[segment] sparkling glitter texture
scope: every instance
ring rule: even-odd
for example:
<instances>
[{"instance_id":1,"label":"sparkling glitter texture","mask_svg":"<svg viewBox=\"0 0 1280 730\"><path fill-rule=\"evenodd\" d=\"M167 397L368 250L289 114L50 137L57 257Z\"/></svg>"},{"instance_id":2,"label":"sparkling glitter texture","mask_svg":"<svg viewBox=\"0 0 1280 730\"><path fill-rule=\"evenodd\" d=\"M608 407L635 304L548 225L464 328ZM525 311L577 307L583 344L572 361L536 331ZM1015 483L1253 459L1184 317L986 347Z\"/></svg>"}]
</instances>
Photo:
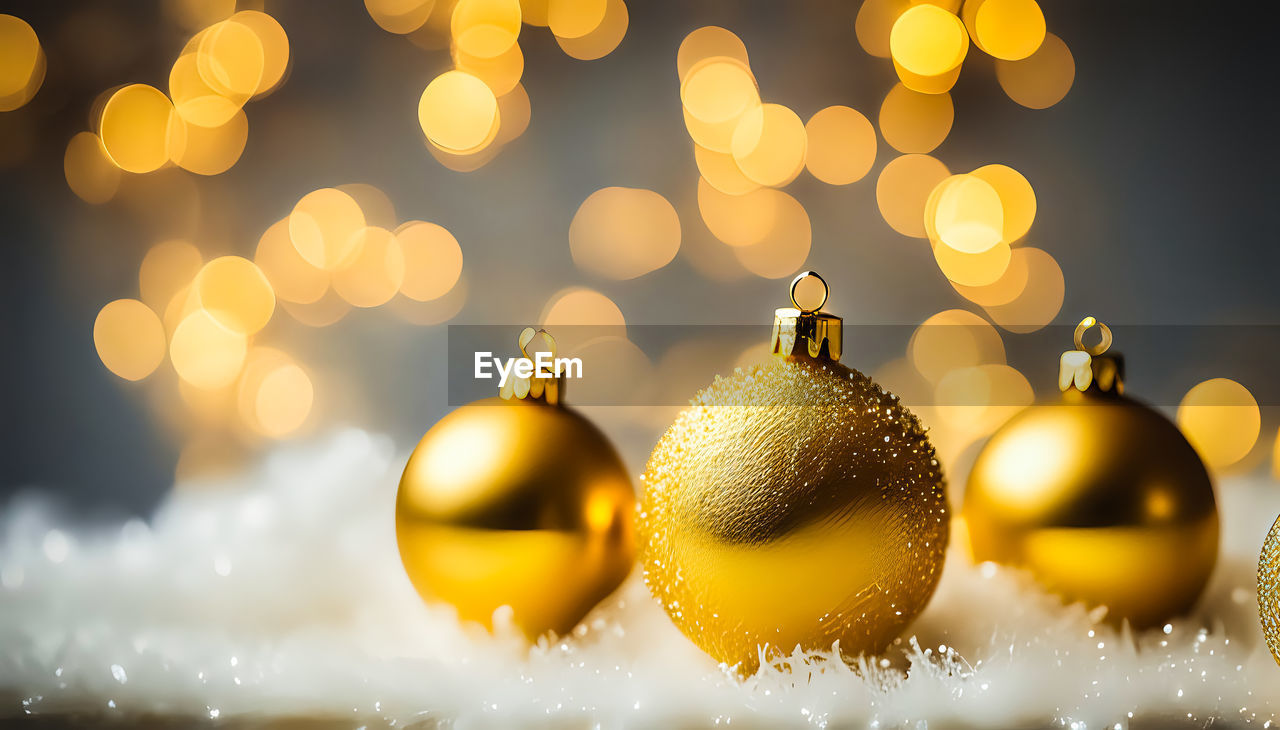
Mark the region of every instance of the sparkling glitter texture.
<instances>
[{"instance_id":1,"label":"sparkling glitter texture","mask_svg":"<svg viewBox=\"0 0 1280 730\"><path fill-rule=\"evenodd\" d=\"M713 658L748 674L780 652L837 648L848 657L881 650L921 612L940 578L949 531L949 515L941 470L921 423L891 395L860 373L826 359L779 358L717 381L699 394L665 434L651 456L645 473L639 525L645 581L679 629Z\"/></svg>"},{"instance_id":2,"label":"sparkling glitter texture","mask_svg":"<svg viewBox=\"0 0 1280 730\"><path fill-rule=\"evenodd\" d=\"M1263 545L1257 568L1257 585L1259 616L1268 647L1273 657L1280 665L1280 518L1278 518L1270 530Z\"/></svg>"}]
</instances>

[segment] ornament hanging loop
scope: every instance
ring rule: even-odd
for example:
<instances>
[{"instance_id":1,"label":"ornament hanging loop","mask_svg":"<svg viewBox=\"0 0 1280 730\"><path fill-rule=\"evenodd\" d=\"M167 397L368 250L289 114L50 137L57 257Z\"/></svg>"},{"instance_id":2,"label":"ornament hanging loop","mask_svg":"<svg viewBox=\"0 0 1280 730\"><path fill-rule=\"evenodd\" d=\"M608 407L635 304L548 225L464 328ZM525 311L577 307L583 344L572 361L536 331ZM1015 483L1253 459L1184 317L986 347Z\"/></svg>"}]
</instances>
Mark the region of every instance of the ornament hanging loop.
<instances>
[{"instance_id":1,"label":"ornament hanging loop","mask_svg":"<svg viewBox=\"0 0 1280 730\"><path fill-rule=\"evenodd\" d=\"M545 329L538 328L536 330L532 327L526 327L521 332L518 339L519 348L523 357L527 358L531 357L527 349L536 336L540 336L545 344L552 358L556 357L557 353L557 348L555 340Z\"/></svg>"},{"instance_id":2,"label":"ornament hanging loop","mask_svg":"<svg viewBox=\"0 0 1280 730\"><path fill-rule=\"evenodd\" d=\"M1110 328L1092 316L1086 316L1076 327L1074 333L1075 349L1063 353L1060 360L1059 385L1061 391L1066 392L1073 389L1082 392L1092 392L1123 394L1123 358L1117 354L1106 355L1114 339ZM1101 340L1093 346L1085 346L1084 339L1089 330L1097 327Z\"/></svg>"},{"instance_id":3,"label":"ornament hanging loop","mask_svg":"<svg viewBox=\"0 0 1280 730\"><path fill-rule=\"evenodd\" d=\"M1087 316L1076 327L1074 333L1074 342L1076 350L1083 351L1092 356L1097 356L1106 352L1110 347L1113 340L1112 333L1109 327L1092 316ZM1094 327L1098 328L1101 338L1099 343L1087 348L1084 343L1084 337L1087 332Z\"/></svg>"},{"instance_id":4,"label":"ornament hanging loop","mask_svg":"<svg viewBox=\"0 0 1280 730\"><path fill-rule=\"evenodd\" d=\"M816 272L811 270L803 272L794 278L790 286L790 299L795 308L802 313L808 314L820 310L826 303L829 293L829 287L826 281ZM801 300L805 300L805 304L801 304Z\"/></svg>"},{"instance_id":5,"label":"ornament hanging loop","mask_svg":"<svg viewBox=\"0 0 1280 730\"><path fill-rule=\"evenodd\" d=\"M537 357L543 351L538 351L531 355L528 349L536 337L540 337L550 354L550 359L554 365L557 354L555 339L545 330L526 326L520 333L517 340L522 357L535 363L532 373L526 377L512 374L499 389L499 397L506 401L511 399L540 401L552 405L559 403L564 391L564 379L554 370L549 376L541 374L538 368Z\"/></svg>"},{"instance_id":6,"label":"ornament hanging loop","mask_svg":"<svg viewBox=\"0 0 1280 730\"><path fill-rule=\"evenodd\" d=\"M842 318L819 310L827 301L829 288L824 279L814 271L806 271L794 278L790 287L790 297L793 307L778 308L775 312L775 318L771 342L771 353L782 357L805 356L812 358L823 358L838 361L842 353Z\"/></svg>"}]
</instances>

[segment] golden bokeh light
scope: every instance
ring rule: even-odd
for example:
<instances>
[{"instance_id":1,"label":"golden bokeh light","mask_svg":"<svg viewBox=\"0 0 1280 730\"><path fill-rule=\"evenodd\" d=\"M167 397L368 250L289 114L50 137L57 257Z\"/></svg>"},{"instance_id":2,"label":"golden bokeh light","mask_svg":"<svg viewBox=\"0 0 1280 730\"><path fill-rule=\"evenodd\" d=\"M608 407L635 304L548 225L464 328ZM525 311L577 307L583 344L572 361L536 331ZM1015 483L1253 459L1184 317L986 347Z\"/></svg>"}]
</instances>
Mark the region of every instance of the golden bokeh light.
<instances>
[{"instance_id":1,"label":"golden bokeh light","mask_svg":"<svg viewBox=\"0 0 1280 730\"><path fill-rule=\"evenodd\" d=\"M947 373L953 370L988 364L1005 364L1005 352L1002 340L997 330L977 314L962 309L949 309L934 314L915 329L908 344L908 357L918 372L931 383L938 384Z\"/></svg>"},{"instance_id":2,"label":"golden bokeh light","mask_svg":"<svg viewBox=\"0 0 1280 730\"><path fill-rule=\"evenodd\" d=\"M741 264L733 253L732 247L698 230L686 231L679 255L691 268L703 277L712 282L728 282L739 281L751 275Z\"/></svg>"},{"instance_id":3,"label":"golden bokeh light","mask_svg":"<svg viewBox=\"0 0 1280 730\"><path fill-rule=\"evenodd\" d=\"M453 10L459 0L435 0L434 4L424 22L416 29L404 34L413 44L425 50L437 50L450 48L451 42L451 23Z\"/></svg>"},{"instance_id":4,"label":"golden bokeh light","mask_svg":"<svg viewBox=\"0 0 1280 730\"><path fill-rule=\"evenodd\" d=\"M207 427L207 430L223 430L232 423L235 413L235 388L233 383L216 388L205 389L194 386L179 378L177 385L179 399L183 408L183 421L185 426Z\"/></svg>"},{"instance_id":5,"label":"golden bokeh light","mask_svg":"<svg viewBox=\"0 0 1280 730\"><path fill-rule=\"evenodd\" d=\"M425 89L419 101L418 115L421 128L429 141L447 151L458 153L474 152L485 146L495 138L500 119L496 96L491 88L481 79L463 71L453 70L436 77Z\"/></svg>"},{"instance_id":6,"label":"golden bokeh light","mask_svg":"<svg viewBox=\"0 0 1280 730\"><path fill-rule=\"evenodd\" d=\"M517 83L512 90L498 98L498 106L501 123L495 141L495 145L504 145L514 140L523 134L527 129L531 119L531 106L530 99L523 85Z\"/></svg>"},{"instance_id":7,"label":"golden bokeh light","mask_svg":"<svg viewBox=\"0 0 1280 730\"><path fill-rule=\"evenodd\" d=\"M274 348L255 345L247 354L245 364L236 387L235 398L236 409L243 424L256 434L272 438L281 438L299 430L311 412L314 398L314 388L310 376L288 355Z\"/></svg>"},{"instance_id":8,"label":"golden bokeh light","mask_svg":"<svg viewBox=\"0 0 1280 730\"><path fill-rule=\"evenodd\" d=\"M861 112L845 106L829 106L815 113L805 125L807 147L805 164L810 173L816 178L831 185L846 185L862 179L870 170L874 163L877 152L877 142L874 128L871 123Z\"/></svg>"},{"instance_id":9,"label":"golden bokeh light","mask_svg":"<svg viewBox=\"0 0 1280 730\"><path fill-rule=\"evenodd\" d=\"M888 144L903 153L929 153L944 141L950 132L954 119L954 107L949 93L926 94L911 90L899 82L891 89L882 102L878 117L881 133Z\"/></svg>"},{"instance_id":10,"label":"golden bokeh light","mask_svg":"<svg viewBox=\"0 0 1280 730\"><path fill-rule=\"evenodd\" d=\"M739 118L732 118L722 122L712 123L703 122L692 115L686 107L683 113L686 128L691 138L697 145L718 153L731 154L732 137L738 124Z\"/></svg>"},{"instance_id":11,"label":"golden bokeh light","mask_svg":"<svg viewBox=\"0 0 1280 730\"><path fill-rule=\"evenodd\" d=\"M336 189L348 195L360 208L367 225L393 229L399 224L394 205L386 193L377 187L366 183L348 183L336 186Z\"/></svg>"},{"instance_id":12,"label":"golden bokeh light","mask_svg":"<svg viewBox=\"0 0 1280 730\"><path fill-rule=\"evenodd\" d=\"M998 279L988 284L980 286L968 286L951 279L951 282L956 291L970 301L984 307L992 307L1012 303L1026 288L1029 275L1029 261L1035 258L1035 254L1027 254L1028 249L1016 248L1011 250L1010 257L1005 269Z\"/></svg>"},{"instance_id":13,"label":"golden bokeh light","mask_svg":"<svg viewBox=\"0 0 1280 730\"><path fill-rule=\"evenodd\" d=\"M144 173L156 170L170 161L172 151L185 145L185 126L167 97L156 88L143 84L132 84L118 89L104 105L99 123L99 133L104 149L115 164L127 172Z\"/></svg>"},{"instance_id":14,"label":"golden bokeh light","mask_svg":"<svg viewBox=\"0 0 1280 730\"><path fill-rule=\"evenodd\" d=\"M1009 166L1001 164L989 164L975 170L970 174L985 181L993 187L998 194L1003 212L1003 240L1011 244L1016 242L1026 235L1034 221L1037 207L1036 197L1033 188L1023 175Z\"/></svg>"},{"instance_id":15,"label":"golden bokeh light","mask_svg":"<svg viewBox=\"0 0 1280 730\"><path fill-rule=\"evenodd\" d=\"M354 235L358 239L357 254L352 261L332 274L332 288L344 299L354 306L364 308L380 306L388 301L399 291L405 275L405 260L400 243L395 234L383 228L367 227Z\"/></svg>"},{"instance_id":16,"label":"golden bokeh light","mask_svg":"<svg viewBox=\"0 0 1280 730\"><path fill-rule=\"evenodd\" d=\"M796 113L786 106L770 103L753 107L742 114L733 134L730 150L737 165L747 177L763 185L774 187L784 186L794 180L805 167L807 148L807 137L804 123ZM694 72L690 78L694 78L699 72Z\"/></svg>"},{"instance_id":17,"label":"golden bokeh light","mask_svg":"<svg viewBox=\"0 0 1280 730\"><path fill-rule=\"evenodd\" d=\"M121 172L107 155L99 137L91 132L80 132L73 137L68 144L64 156L64 174L69 187L81 199L92 204L100 204L109 201L115 194L120 184Z\"/></svg>"},{"instance_id":18,"label":"golden bokeh light","mask_svg":"<svg viewBox=\"0 0 1280 730\"><path fill-rule=\"evenodd\" d=\"M151 247L142 259L139 269L139 288L141 300L158 313L167 309L177 293L185 288L192 282L203 266L203 257L196 245L184 240L175 239L161 242Z\"/></svg>"},{"instance_id":19,"label":"golden bokeh light","mask_svg":"<svg viewBox=\"0 0 1280 730\"><path fill-rule=\"evenodd\" d=\"M760 184L745 176L731 155L710 150L694 143L695 162L703 179L714 188L729 195L744 195L760 188Z\"/></svg>"},{"instance_id":20,"label":"golden bokeh light","mask_svg":"<svg viewBox=\"0 0 1280 730\"><path fill-rule=\"evenodd\" d=\"M231 168L239 159L247 142L248 134L248 119L241 108L223 126L211 127L192 124L186 126L182 147L172 151L173 162L184 170L206 176L220 174Z\"/></svg>"},{"instance_id":21,"label":"golden bokeh light","mask_svg":"<svg viewBox=\"0 0 1280 730\"><path fill-rule=\"evenodd\" d=\"M1177 424L1208 466L1217 469L1228 467L1243 459L1253 448L1259 436L1261 425L1261 416L1256 400L1246 387L1233 380L1225 378L1213 378L1197 384L1186 393L1177 409Z\"/></svg>"},{"instance_id":22,"label":"golden bokeh light","mask_svg":"<svg viewBox=\"0 0 1280 730\"><path fill-rule=\"evenodd\" d=\"M539 323L548 328L567 325L620 328L619 335L625 326L625 319L619 307L607 296L597 291L584 287L570 287L559 291L550 297L544 306L539 317ZM557 333L557 342L563 345L562 337Z\"/></svg>"},{"instance_id":23,"label":"golden bokeh light","mask_svg":"<svg viewBox=\"0 0 1280 730\"><path fill-rule=\"evenodd\" d=\"M935 387L933 410L945 425L974 437L990 434L1033 401L1033 388L1022 373L1006 364L983 364L950 370L941 377Z\"/></svg>"},{"instance_id":24,"label":"golden bokeh light","mask_svg":"<svg viewBox=\"0 0 1280 730\"><path fill-rule=\"evenodd\" d=\"M933 244L933 252L939 268L948 279L955 284L972 287L985 287L998 281L1008 269L1012 254L1010 246L1003 241L982 252L974 254L958 251L943 242L939 241Z\"/></svg>"},{"instance_id":25,"label":"golden bokeh light","mask_svg":"<svg viewBox=\"0 0 1280 730\"><path fill-rule=\"evenodd\" d=\"M467 302L469 291L467 276L463 273L452 288L444 295L429 301L420 301L410 298L402 293L393 299L388 305L391 312L406 322L419 326L428 326L443 323L455 317Z\"/></svg>"},{"instance_id":26,"label":"golden bokeh light","mask_svg":"<svg viewBox=\"0 0 1280 730\"><path fill-rule=\"evenodd\" d=\"M1031 56L1019 61L996 61L996 74L998 82L1010 99L1026 108L1043 109L1055 105L1064 98L1072 86L1075 75L1074 59L1067 45L1056 35L1047 33L1042 44Z\"/></svg>"},{"instance_id":27,"label":"golden bokeh light","mask_svg":"<svg viewBox=\"0 0 1280 730\"><path fill-rule=\"evenodd\" d=\"M890 51L900 79L909 89L924 93L942 93L948 91L955 82L968 49L969 37L964 24L951 12L932 4L920 4L907 9L895 20L890 36Z\"/></svg>"},{"instance_id":28,"label":"golden bokeh light","mask_svg":"<svg viewBox=\"0 0 1280 730\"><path fill-rule=\"evenodd\" d=\"M47 60L41 44L33 28L25 21L12 15L0 14L0 112L12 111L23 106L31 100L42 85L47 67Z\"/></svg>"},{"instance_id":29,"label":"golden bokeh light","mask_svg":"<svg viewBox=\"0 0 1280 730\"><path fill-rule=\"evenodd\" d=\"M523 22L527 25L538 27L546 27L548 23L549 0L520 0Z\"/></svg>"},{"instance_id":30,"label":"golden bokeh light","mask_svg":"<svg viewBox=\"0 0 1280 730\"><path fill-rule=\"evenodd\" d=\"M178 288L165 306L162 316L162 322L167 333L171 336L178 326L186 317L200 308L198 298L190 281L188 283Z\"/></svg>"},{"instance_id":31,"label":"golden bokeh light","mask_svg":"<svg viewBox=\"0 0 1280 730\"><path fill-rule=\"evenodd\" d=\"M896 231L904 235L916 238L927 238L927 233L924 224L924 215L927 202L935 187L950 175L946 165L931 156L920 154L906 154L893 159L881 170L876 187L877 204L884 220Z\"/></svg>"},{"instance_id":32,"label":"golden bokeh light","mask_svg":"<svg viewBox=\"0 0 1280 730\"><path fill-rule=\"evenodd\" d=\"M121 378L132 381L141 380L154 372L164 359L166 341L164 328L157 314L143 302L132 299L118 299L107 304L99 312L94 322L93 339L99 358L110 371Z\"/></svg>"},{"instance_id":33,"label":"golden bokeh light","mask_svg":"<svg viewBox=\"0 0 1280 730\"><path fill-rule=\"evenodd\" d=\"M279 368L294 363L293 358L277 348L261 345L254 345L248 349L243 366L233 390L234 407L240 418L251 430L257 432L256 400L262 382L267 375ZM196 394L211 392L197 390Z\"/></svg>"},{"instance_id":34,"label":"golden bokeh light","mask_svg":"<svg viewBox=\"0 0 1280 730\"><path fill-rule=\"evenodd\" d=\"M681 225L675 209L662 195L650 190L639 188L609 187L594 192L580 205L571 222L568 234L571 254L574 262L580 269L607 278L621 280L632 279L663 267L675 258L681 243Z\"/></svg>"},{"instance_id":35,"label":"golden bokeh light","mask_svg":"<svg viewBox=\"0 0 1280 730\"><path fill-rule=\"evenodd\" d=\"M547 11L547 25L556 37L572 39L580 38L597 29L604 21L608 8L608 0L549 0Z\"/></svg>"},{"instance_id":36,"label":"golden bokeh light","mask_svg":"<svg viewBox=\"0 0 1280 730\"><path fill-rule=\"evenodd\" d=\"M188 31L194 32L227 18L235 12L236 0L164 0L163 9L165 15L184 29Z\"/></svg>"},{"instance_id":37,"label":"golden bokeh light","mask_svg":"<svg viewBox=\"0 0 1280 730\"><path fill-rule=\"evenodd\" d=\"M458 282L463 269L463 253L457 240L448 230L436 224L422 221L410 221L401 226L395 234L399 241L404 261L404 275L400 290L403 295L413 300L423 302L434 300L447 294Z\"/></svg>"},{"instance_id":38,"label":"golden bokeh light","mask_svg":"<svg viewBox=\"0 0 1280 730\"><path fill-rule=\"evenodd\" d=\"M725 28L717 26L703 26L689 33L682 41L677 53L677 72L682 85L688 74L702 61L716 57L735 60L745 67L749 67L749 60L746 47L738 36Z\"/></svg>"},{"instance_id":39,"label":"golden bokeh light","mask_svg":"<svg viewBox=\"0 0 1280 730\"><path fill-rule=\"evenodd\" d=\"M328 287L320 298L312 302L300 303L281 300L282 305L287 313L295 320L309 327L320 328L335 324L343 319L352 309L352 305Z\"/></svg>"},{"instance_id":40,"label":"golden bokeh light","mask_svg":"<svg viewBox=\"0 0 1280 730\"><path fill-rule=\"evenodd\" d=\"M1051 322L1061 309L1065 292L1065 283L1061 269L1053 257L1041 249L1023 246L1016 249L1008 269L1013 270L1016 262L1026 267L1025 283L1017 296L1006 304L985 307L987 313L995 323L1005 330L1016 333L1028 333L1042 328ZM998 280L992 287L1001 285Z\"/></svg>"},{"instance_id":41,"label":"golden bokeh light","mask_svg":"<svg viewBox=\"0 0 1280 730\"><path fill-rule=\"evenodd\" d=\"M759 106L760 98L755 79L746 65L734 59L717 57L702 61L689 72L681 86L681 99L685 109L695 118L705 123L713 124L736 120L748 111Z\"/></svg>"},{"instance_id":42,"label":"golden bokeh light","mask_svg":"<svg viewBox=\"0 0 1280 730\"><path fill-rule=\"evenodd\" d=\"M433 158L446 168L456 172L468 173L480 169L497 157L502 148L489 142L477 150L464 153L457 153L440 148L429 140L423 141ZM497 139L496 133L493 140Z\"/></svg>"},{"instance_id":43,"label":"golden bokeh light","mask_svg":"<svg viewBox=\"0 0 1280 730\"><path fill-rule=\"evenodd\" d=\"M317 301L329 290L330 273L314 266L303 258L293 244L289 232L289 222L287 218L270 225L260 238L253 261L266 277L277 297L283 301L305 304Z\"/></svg>"},{"instance_id":44,"label":"golden bokeh light","mask_svg":"<svg viewBox=\"0 0 1280 730\"><path fill-rule=\"evenodd\" d=\"M934 208L933 227L941 242L961 253L979 254L993 247L1003 239L1004 217L1000 196L992 186L984 180L972 175L956 175L942 186Z\"/></svg>"},{"instance_id":45,"label":"golden bokeh light","mask_svg":"<svg viewBox=\"0 0 1280 730\"><path fill-rule=\"evenodd\" d=\"M579 353L584 344L603 337L624 339L626 335L625 319L620 309L612 299L600 292L589 288L576 286L562 289L551 296L541 310L538 323L549 330L555 337L558 351L565 354Z\"/></svg>"},{"instance_id":46,"label":"golden bokeh light","mask_svg":"<svg viewBox=\"0 0 1280 730\"><path fill-rule=\"evenodd\" d=\"M1271 456L1271 473L1273 478L1280 479L1280 430L1278 430L1274 440Z\"/></svg>"},{"instance_id":47,"label":"golden bokeh light","mask_svg":"<svg viewBox=\"0 0 1280 730\"><path fill-rule=\"evenodd\" d=\"M583 378L575 379L571 387L574 400L580 403L600 403L629 405L642 405L642 390L635 386L639 383L651 383L655 381L653 365L643 351L635 343L615 333L611 334L601 334L563 350L566 355L579 357L585 362L595 363L594 367L584 369Z\"/></svg>"},{"instance_id":48,"label":"golden bokeh light","mask_svg":"<svg viewBox=\"0 0 1280 730\"><path fill-rule=\"evenodd\" d=\"M226 328L208 312L202 309L197 309L185 317L174 330L169 347L170 358L179 377L190 385L205 390L222 388L234 382L239 374L247 353L247 339L244 335Z\"/></svg>"},{"instance_id":49,"label":"golden bokeh light","mask_svg":"<svg viewBox=\"0 0 1280 730\"><path fill-rule=\"evenodd\" d=\"M197 53L193 50L182 53L172 66L168 80L169 92L178 116L188 124L209 127L219 127L229 122L249 99L249 94L225 95L215 90L201 77L197 64Z\"/></svg>"},{"instance_id":50,"label":"golden bokeh light","mask_svg":"<svg viewBox=\"0 0 1280 730\"><path fill-rule=\"evenodd\" d=\"M776 279L791 276L802 267L810 251L812 236L811 224L807 211L795 198L785 192L763 188L759 193L767 193L775 199L773 223L761 240L750 245L733 247L732 251L742 266L752 273L763 278Z\"/></svg>"},{"instance_id":51,"label":"golden bokeh light","mask_svg":"<svg viewBox=\"0 0 1280 730\"><path fill-rule=\"evenodd\" d=\"M512 44L507 50L497 56L487 57L473 56L467 53L460 47L455 47L453 54L456 68L478 78L488 85L495 96L502 96L510 92L519 84L524 72L524 59L523 52L518 44ZM499 119L501 110L499 107Z\"/></svg>"},{"instance_id":52,"label":"golden bokeh light","mask_svg":"<svg viewBox=\"0 0 1280 730\"><path fill-rule=\"evenodd\" d=\"M629 25L629 12L624 0L608 0L604 19L596 29L578 38L566 38L555 36L557 43L566 54L579 60L593 60L604 57L617 48L625 36Z\"/></svg>"},{"instance_id":53,"label":"golden bokeh light","mask_svg":"<svg viewBox=\"0 0 1280 730\"><path fill-rule=\"evenodd\" d=\"M388 32L401 35L412 33L422 27L427 21L435 6L435 0L365 0L365 9L377 25Z\"/></svg>"},{"instance_id":54,"label":"golden bokeh light","mask_svg":"<svg viewBox=\"0 0 1280 730\"><path fill-rule=\"evenodd\" d=\"M211 26L201 33L195 53L197 69L203 81L217 93L230 97L250 97L258 91L263 78L266 61L262 42L252 28L233 17Z\"/></svg>"},{"instance_id":55,"label":"golden bokeh light","mask_svg":"<svg viewBox=\"0 0 1280 730\"><path fill-rule=\"evenodd\" d=\"M926 201L923 214L923 223L927 238L933 243L937 244L940 240L936 225L938 203L944 191L952 184L964 178L963 174L956 174L945 178L936 185L930 193Z\"/></svg>"},{"instance_id":56,"label":"golden bokeh light","mask_svg":"<svg viewBox=\"0 0 1280 730\"><path fill-rule=\"evenodd\" d=\"M288 219L290 238L303 259L317 268L333 271L347 265L358 253L359 238L355 235L366 226L366 219L358 203L349 195L335 188L323 188L307 194L296 204Z\"/></svg>"},{"instance_id":57,"label":"golden bokeh light","mask_svg":"<svg viewBox=\"0 0 1280 730\"><path fill-rule=\"evenodd\" d=\"M222 326L230 331L244 335L251 335L262 329L269 321L275 308L275 294L265 274L252 261L238 256L221 256L206 263L193 282L194 290L202 309Z\"/></svg>"},{"instance_id":58,"label":"golden bokeh light","mask_svg":"<svg viewBox=\"0 0 1280 730\"><path fill-rule=\"evenodd\" d=\"M522 12L519 0L458 0L452 12L450 24L454 50L464 55L476 59L496 58L507 53L516 45L522 22Z\"/></svg>"},{"instance_id":59,"label":"golden bokeh light","mask_svg":"<svg viewBox=\"0 0 1280 730\"><path fill-rule=\"evenodd\" d=\"M868 54L882 58L891 57L890 38L892 29L899 16L912 5L910 0L863 0L855 18L855 32L859 43Z\"/></svg>"},{"instance_id":60,"label":"golden bokeh light","mask_svg":"<svg viewBox=\"0 0 1280 730\"><path fill-rule=\"evenodd\" d=\"M699 179L697 197L700 214L709 231L721 242L734 247L750 246L763 240L774 227L778 214L779 195L773 189L758 189L739 195L732 195L721 192L704 179Z\"/></svg>"},{"instance_id":61,"label":"golden bokeh light","mask_svg":"<svg viewBox=\"0 0 1280 730\"><path fill-rule=\"evenodd\" d=\"M1034 0L983 0L976 8L973 20L974 40L983 51L1001 60L1014 61L1025 59L1038 49L1046 36L1046 25L1042 10Z\"/></svg>"},{"instance_id":62,"label":"golden bokeh light","mask_svg":"<svg viewBox=\"0 0 1280 730\"><path fill-rule=\"evenodd\" d=\"M243 10L232 16L231 20L249 28L258 38L263 54L263 64L260 80L254 92L255 96L265 95L275 89L280 83L289 67L290 57L290 49L288 37L283 28L275 18L263 12L254 10Z\"/></svg>"},{"instance_id":63,"label":"golden bokeh light","mask_svg":"<svg viewBox=\"0 0 1280 730\"><path fill-rule=\"evenodd\" d=\"M308 374L297 363L288 363L272 370L263 377L258 387L254 403L254 424L261 434L275 438L281 438L297 430L303 425L311 411L314 398L314 387Z\"/></svg>"}]
</instances>

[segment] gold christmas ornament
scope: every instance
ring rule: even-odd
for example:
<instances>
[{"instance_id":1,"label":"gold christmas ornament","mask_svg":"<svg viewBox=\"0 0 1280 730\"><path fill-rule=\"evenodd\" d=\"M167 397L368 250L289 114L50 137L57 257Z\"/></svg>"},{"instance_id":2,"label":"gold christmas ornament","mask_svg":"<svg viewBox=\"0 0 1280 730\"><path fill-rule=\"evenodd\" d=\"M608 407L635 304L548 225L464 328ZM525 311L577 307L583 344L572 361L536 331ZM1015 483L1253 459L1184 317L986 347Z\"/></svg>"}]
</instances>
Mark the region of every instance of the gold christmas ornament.
<instances>
[{"instance_id":1,"label":"gold christmas ornament","mask_svg":"<svg viewBox=\"0 0 1280 730\"><path fill-rule=\"evenodd\" d=\"M509 605L514 623L532 639L549 630L564 635L624 580L634 562L634 492L623 463L604 435L582 416L560 403L564 385L560 378L540 378L536 372L529 378L510 378L498 397L481 400L454 410L427 432L409 459L399 486L396 508L396 530L402 562L415 588L427 601L445 601L455 606L460 617L492 628L495 610ZM544 332L526 328L519 337L522 355L535 336L542 335L554 356L554 341Z\"/></svg>"},{"instance_id":2,"label":"gold christmas ornament","mask_svg":"<svg viewBox=\"0 0 1280 730\"><path fill-rule=\"evenodd\" d=\"M1174 424L1158 412L1123 395L1123 359L1106 353L1111 343L1111 331L1089 316L1075 330L1075 349L1061 355L1059 382L1062 397L1058 403L1031 406L1019 413L994 434L977 457L969 478L962 508L974 559L1028 567L1046 586L1071 599L1108 607L1110 620L1126 619L1137 628L1155 625L1189 609L1198 598L1214 566L1218 550L1219 521L1211 479L1199 457ZM1096 325L1103 339L1093 347L1084 346L1085 333Z\"/></svg>"},{"instance_id":3,"label":"gold christmas ornament","mask_svg":"<svg viewBox=\"0 0 1280 730\"><path fill-rule=\"evenodd\" d=\"M1257 572L1257 594L1260 620L1269 650L1276 661L1280 665L1280 518L1278 518L1268 533L1260 554Z\"/></svg>"},{"instance_id":4,"label":"gold christmas ornament","mask_svg":"<svg viewBox=\"0 0 1280 730\"><path fill-rule=\"evenodd\" d=\"M881 651L924 608L941 574L950 526L942 472L921 423L894 397L862 374L837 363L842 347L842 319L819 311L828 294L824 280L808 271L792 281L792 307L776 310L772 362L721 378L699 393L663 436L647 463L639 526L646 585L682 632L712 657L747 674L757 670L760 660L794 648L829 649L836 641L848 656Z\"/></svg>"}]
</instances>

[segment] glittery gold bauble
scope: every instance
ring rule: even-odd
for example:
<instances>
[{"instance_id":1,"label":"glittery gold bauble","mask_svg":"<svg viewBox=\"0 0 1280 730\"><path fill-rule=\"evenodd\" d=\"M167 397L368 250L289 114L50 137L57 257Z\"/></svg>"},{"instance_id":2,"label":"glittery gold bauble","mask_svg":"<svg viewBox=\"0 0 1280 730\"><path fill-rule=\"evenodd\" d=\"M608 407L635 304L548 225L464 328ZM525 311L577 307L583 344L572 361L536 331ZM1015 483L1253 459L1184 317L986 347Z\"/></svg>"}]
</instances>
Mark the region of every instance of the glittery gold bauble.
<instances>
[{"instance_id":1,"label":"glittery gold bauble","mask_svg":"<svg viewBox=\"0 0 1280 730\"><path fill-rule=\"evenodd\" d=\"M816 311L820 305L778 311L773 362L717 380L698 394L661 439L647 463L639 524L645 583L683 633L715 659L750 674L758 667L763 646L765 657L800 646L812 650L830 649L836 641L847 656L880 651L924 608L940 576L950 529L942 472L921 424L898 400L860 373L839 364L839 318Z\"/></svg>"},{"instance_id":2,"label":"glittery gold bauble","mask_svg":"<svg viewBox=\"0 0 1280 730\"><path fill-rule=\"evenodd\" d=\"M1273 524L1266 538L1259 559L1257 574L1257 594L1260 620L1269 650L1276 661L1280 665L1280 517Z\"/></svg>"},{"instance_id":3,"label":"glittery gold bauble","mask_svg":"<svg viewBox=\"0 0 1280 730\"><path fill-rule=\"evenodd\" d=\"M974 559L1028 567L1046 586L1071 599L1107 607L1110 620L1126 619L1137 628L1158 624L1189 609L1196 602L1217 560L1219 523L1211 480L1199 457L1174 424L1158 412L1123 395L1122 362L1118 356L1103 356L1111 336L1103 324L1104 344L1088 350L1082 345L1083 332L1099 323L1088 317L1077 330L1077 350L1063 354L1060 382L1063 394L1059 403L1032 406L1019 413L994 434L977 457L965 493L963 511Z\"/></svg>"},{"instance_id":4,"label":"glittery gold bauble","mask_svg":"<svg viewBox=\"0 0 1280 730\"><path fill-rule=\"evenodd\" d=\"M549 630L564 635L624 580L634 562L634 491L623 464L605 436L581 415L555 402L556 383L542 384L536 381L531 395L526 380L512 397L487 399L458 408L430 429L411 455L401 480L396 505L397 535L402 562L415 588L427 601L445 601L455 606L461 618L491 627L494 611L509 605L514 621L531 639Z\"/></svg>"}]
</instances>

